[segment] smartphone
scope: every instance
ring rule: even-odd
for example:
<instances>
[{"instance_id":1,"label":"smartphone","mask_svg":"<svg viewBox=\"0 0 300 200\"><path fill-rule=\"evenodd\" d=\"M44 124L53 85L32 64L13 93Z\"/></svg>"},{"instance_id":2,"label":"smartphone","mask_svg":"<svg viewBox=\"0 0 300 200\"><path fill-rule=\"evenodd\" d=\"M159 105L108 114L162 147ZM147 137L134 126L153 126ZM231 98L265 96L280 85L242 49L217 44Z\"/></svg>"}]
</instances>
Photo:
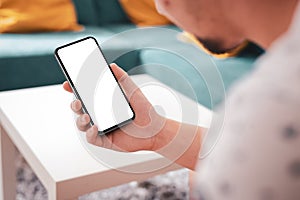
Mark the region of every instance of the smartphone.
<instances>
[{"instance_id":1,"label":"smartphone","mask_svg":"<svg viewBox=\"0 0 300 200\"><path fill-rule=\"evenodd\" d=\"M65 76L71 87L76 98L80 100L82 104L83 112L89 114L91 120L90 125L96 124L99 131L99 135L103 135L129 123L135 118L135 114L125 94L107 62L97 41L94 37L87 37L59 47L55 51L55 56Z\"/></svg>"}]
</instances>

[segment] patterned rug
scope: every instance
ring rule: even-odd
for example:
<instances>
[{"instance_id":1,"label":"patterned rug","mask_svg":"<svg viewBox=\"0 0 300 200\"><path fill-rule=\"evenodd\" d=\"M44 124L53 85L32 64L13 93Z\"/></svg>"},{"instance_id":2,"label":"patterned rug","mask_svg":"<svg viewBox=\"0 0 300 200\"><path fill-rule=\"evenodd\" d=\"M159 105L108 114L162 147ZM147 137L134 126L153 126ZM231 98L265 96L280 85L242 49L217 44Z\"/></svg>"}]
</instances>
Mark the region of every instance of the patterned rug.
<instances>
[{"instance_id":1,"label":"patterned rug","mask_svg":"<svg viewBox=\"0 0 300 200\"><path fill-rule=\"evenodd\" d=\"M148 200L184 200L188 199L188 171L185 169L174 171L166 174L154 177L150 179L140 182L133 182L112 188L99 191L79 197L79 200ZM47 200L47 192L44 187L28 165L22 156L19 154L16 161L17 169L17 200Z\"/></svg>"}]
</instances>

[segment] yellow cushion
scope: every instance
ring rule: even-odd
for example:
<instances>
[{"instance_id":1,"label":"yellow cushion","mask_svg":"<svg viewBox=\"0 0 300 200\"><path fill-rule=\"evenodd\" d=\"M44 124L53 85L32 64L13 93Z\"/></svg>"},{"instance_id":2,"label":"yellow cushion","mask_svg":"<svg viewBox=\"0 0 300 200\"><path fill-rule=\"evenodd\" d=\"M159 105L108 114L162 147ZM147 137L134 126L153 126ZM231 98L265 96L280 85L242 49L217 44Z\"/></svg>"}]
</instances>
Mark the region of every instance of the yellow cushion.
<instances>
[{"instance_id":1,"label":"yellow cushion","mask_svg":"<svg viewBox=\"0 0 300 200\"><path fill-rule=\"evenodd\" d=\"M83 28L77 24L77 20L74 6L71 0L1 0L2 4L0 2L0 33L11 33L30 32L53 31L75 31Z\"/></svg>"},{"instance_id":2,"label":"yellow cushion","mask_svg":"<svg viewBox=\"0 0 300 200\"><path fill-rule=\"evenodd\" d=\"M139 26L144 26L163 25L170 24L170 21L165 17L161 15L157 12L154 0L120 0L120 2L123 8L133 23L134 23Z\"/></svg>"}]
</instances>

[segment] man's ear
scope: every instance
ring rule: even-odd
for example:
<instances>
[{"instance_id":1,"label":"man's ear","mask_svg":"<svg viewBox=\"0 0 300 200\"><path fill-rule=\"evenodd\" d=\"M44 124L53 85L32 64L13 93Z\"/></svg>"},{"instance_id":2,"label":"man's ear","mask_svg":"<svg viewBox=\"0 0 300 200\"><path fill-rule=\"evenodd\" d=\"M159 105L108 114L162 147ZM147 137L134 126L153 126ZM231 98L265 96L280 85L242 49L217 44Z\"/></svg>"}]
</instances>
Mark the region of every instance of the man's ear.
<instances>
[{"instance_id":1,"label":"man's ear","mask_svg":"<svg viewBox=\"0 0 300 200\"><path fill-rule=\"evenodd\" d=\"M171 4L170 0L162 0L165 7L166 7L170 6L170 2Z\"/></svg>"},{"instance_id":2,"label":"man's ear","mask_svg":"<svg viewBox=\"0 0 300 200\"><path fill-rule=\"evenodd\" d=\"M165 15L166 13L166 12L170 6L171 3L170 0L155 0L156 8L157 10L160 14Z\"/></svg>"}]
</instances>

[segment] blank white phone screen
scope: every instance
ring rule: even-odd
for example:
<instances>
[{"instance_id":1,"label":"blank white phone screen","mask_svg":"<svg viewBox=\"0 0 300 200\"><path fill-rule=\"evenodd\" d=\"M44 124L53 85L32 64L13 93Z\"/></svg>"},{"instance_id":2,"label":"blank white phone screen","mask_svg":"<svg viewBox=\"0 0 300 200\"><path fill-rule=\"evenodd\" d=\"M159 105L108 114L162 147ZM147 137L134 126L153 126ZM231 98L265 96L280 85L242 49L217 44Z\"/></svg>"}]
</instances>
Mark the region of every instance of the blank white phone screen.
<instances>
[{"instance_id":1,"label":"blank white phone screen","mask_svg":"<svg viewBox=\"0 0 300 200\"><path fill-rule=\"evenodd\" d=\"M107 63L101 51L93 38L89 38L73 44L59 49L57 53L62 63L73 83L92 120L98 127L99 131L104 131L129 120L133 118L134 114L129 105L118 84L109 68Z\"/></svg>"}]
</instances>

